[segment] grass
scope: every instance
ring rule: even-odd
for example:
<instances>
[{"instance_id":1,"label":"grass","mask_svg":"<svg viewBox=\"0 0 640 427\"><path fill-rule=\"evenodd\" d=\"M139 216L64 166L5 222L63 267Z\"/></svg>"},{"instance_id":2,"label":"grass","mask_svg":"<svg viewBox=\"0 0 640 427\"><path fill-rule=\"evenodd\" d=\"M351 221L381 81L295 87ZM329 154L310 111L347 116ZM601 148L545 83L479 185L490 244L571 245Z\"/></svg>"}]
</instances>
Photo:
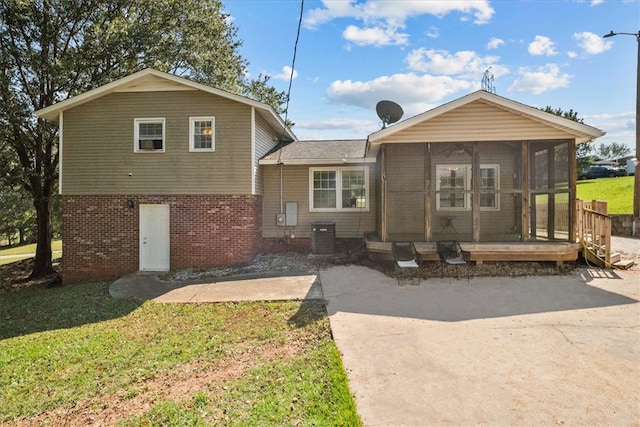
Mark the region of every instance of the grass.
<instances>
[{"instance_id":1,"label":"grass","mask_svg":"<svg viewBox=\"0 0 640 427\"><path fill-rule=\"evenodd\" d=\"M36 250L36 244L29 244L27 245L19 246L0 250L0 256L4 256L15 255L10 258L7 258L0 260L0 265L2 265L30 258L32 257ZM52 251L55 251L52 255L52 259L57 259L62 257L62 240L53 240L52 243Z\"/></svg>"},{"instance_id":2,"label":"grass","mask_svg":"<svg viewBox=\"0 0 640 427\"><path fill-rule=\"evenodd\" d=\"M3 294L0 300L0 397L0 424L19 421L26 424L92 424L98 421L112 425L360 425L337 348L333 342L323 304L298 302L176 305L117 300L108 296L108 282L95 282L50 289L31 289Z\"/></svg>"},{"instance_id":3,"label":"grass","mask_svg":"<svg viewBox=\"0 0 640 427\"><path fill-rule=\"evenodd\" d=\"M633 210L634 176L627 177L607 178L603 178L588 180L581 180L577 182L577 197L585 201L598 200L607 200L607 209L609 214L632 214Z\"/></svg>"}]
</instances>

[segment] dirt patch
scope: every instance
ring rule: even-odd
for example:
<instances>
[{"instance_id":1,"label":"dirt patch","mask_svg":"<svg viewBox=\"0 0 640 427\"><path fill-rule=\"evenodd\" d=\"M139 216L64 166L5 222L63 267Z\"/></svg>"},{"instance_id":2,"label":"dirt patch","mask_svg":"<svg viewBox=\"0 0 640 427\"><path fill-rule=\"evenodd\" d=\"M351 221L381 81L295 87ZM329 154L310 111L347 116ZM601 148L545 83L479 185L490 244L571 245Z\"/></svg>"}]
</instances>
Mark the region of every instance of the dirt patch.
<instances>
[{"instance_id":1,"label":"dirt patch","mask_svg":"<svg viewBox=\"0 0 640 427\"><path fill-rule=\"evenodd\" d=\"M30 275L33 269L34 260L32 258L14 262L0 266L0 294L4 293L21 291L27 289L42 289L59 285L60 260L56 260L53 265L55 273L39 278L31 278Z\"/></svg>"}]
</instances>

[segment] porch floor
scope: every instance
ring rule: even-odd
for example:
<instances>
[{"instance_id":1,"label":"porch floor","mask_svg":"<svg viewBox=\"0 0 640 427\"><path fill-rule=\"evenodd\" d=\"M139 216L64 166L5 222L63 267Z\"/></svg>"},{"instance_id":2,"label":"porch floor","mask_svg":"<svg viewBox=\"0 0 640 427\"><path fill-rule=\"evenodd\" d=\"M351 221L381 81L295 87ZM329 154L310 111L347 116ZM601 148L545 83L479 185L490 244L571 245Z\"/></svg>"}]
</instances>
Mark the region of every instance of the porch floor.
<instances>
[{"instance_id":1,"label":"porch floor","mask_svg":"<svg viewBox=\"0 0 640 427\"><path fill-rule=\"evenodd\" d=\"M471 260L480 265L485 261L553 261L559 265L566 261L569 262L577 260L582 247L579 243L551 241L507 242L489 242L485 243L460 241L463 249L471 252ZM392 242L382 242L376 235L365 235L365 242L369 258L376 260L392 260ZM424 261L440 261L436 248L436 242L414 241L414 245Z\"/></svg>"}]
</instances>

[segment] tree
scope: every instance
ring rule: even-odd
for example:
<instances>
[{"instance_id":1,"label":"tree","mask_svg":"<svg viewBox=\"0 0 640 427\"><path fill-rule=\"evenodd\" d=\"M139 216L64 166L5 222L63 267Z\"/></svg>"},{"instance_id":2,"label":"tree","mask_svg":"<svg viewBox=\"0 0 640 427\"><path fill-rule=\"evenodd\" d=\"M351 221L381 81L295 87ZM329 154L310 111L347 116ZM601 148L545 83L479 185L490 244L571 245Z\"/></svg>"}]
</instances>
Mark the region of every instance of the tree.
<instances>
[{"instance_id":1,"label":"tree","mask_svg":"<svg viewBox=\"0 0 640 427\"><path fill-rule=\"evenodd\" d=\"M0 192L0 233L5 235L10 246L14 243L13 238L18 234L18 239L17 243L22 244L31 239L35 236L35 213L32 202L30 203L28 195L22 187L18 186L13 187L3 186Z\"/></svg>"},{"instance_id":2,"label":"tree","mask_svg":"<svg viewBox=\"0 0 640 427\"><path fill-rule=\"evenodd\" d=\"M579 144L576 145L577 168L578 171L582 170L589 166L595 159L594 154L594 142L590 141ZM541 110L579 123L584 123L583 119L578 117L578 113L571 109L568 111L564 111L560 108L554 108L547 106Z\"/></svg>"},{"instance_id":3,"label":"tree","mask_svg":"<svg viewBox=\"0 0 640 427\"><path fill-rule=\"evenodd\" d=\"M5 165L0 176L4 185L15 180L31 194L36 213L37 231L37 249L32 277L43 276L53 271L51 259L51 202L57 177L58 151L57 125L35 118L35 111L145 68L151 67L236 93L268 96L263 100L276 108L285 97L267 86L268 79L250 82L244 79L247 63L237 52L242 43L236 38L237 30L229 21L219 0L118 0L107 2L100 0L3 0L0 4L0 123L0 159Z\"/></svg>"},{"instance_id":4,"label":"tree","mask_svg":"<svg viewBox=\"0 0 640 427\"><path fill-rule=\"evenodd\" d=\"M626 156L631 152L631 149L627 146L623 144L615 142L612 142L607 144L603 143L600 144L597 149L597 156L601 159L617 160Z\"/></svg>"}]
</instances>

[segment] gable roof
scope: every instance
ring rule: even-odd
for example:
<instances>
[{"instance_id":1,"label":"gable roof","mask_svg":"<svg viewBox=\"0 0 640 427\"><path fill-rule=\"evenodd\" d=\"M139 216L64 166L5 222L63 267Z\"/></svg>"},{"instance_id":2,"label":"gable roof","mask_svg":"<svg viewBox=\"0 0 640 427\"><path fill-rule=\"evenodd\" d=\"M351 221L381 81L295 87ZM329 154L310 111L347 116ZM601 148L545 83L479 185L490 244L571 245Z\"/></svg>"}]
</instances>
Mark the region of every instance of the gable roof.
<instances>
[{"instance_id":1,"label":"gable roof","mask_svg":"<svg viewBox=\"0 0 640 427\"><path fill-rule=\"evenodd\" d=\"M114 92L131 91L145 91L198 90L215 95L253 107L275 129L283 129L285 138L296 141L297 138L290 129L286 128L282 119L269 105L246 97L215 88L180 77L153 69L147 68L112 82L34 112L40 117L52 121L57 121L60 112L76 107Z\"/></svg>"},{"instance_id":2,"label":"gable roof","mask_svg":"<svg viewBox=\"0 0 640 427\"><path fill-rule=\"evenodd\" d=\"M604 135L606 133L597 128L564 118L483 90L479 90L450 102L373 133L369 135L368 141L373 145L382 143L390 139L393 135L419 124L435 118L459 108L475 102L483 102L497 108L522 117L562 131L575 137L577 143L589 141Z\"/></svg>"},{"instance_id":3,"label":"gable roof","mask_svg":"<svg viewBox=\"0 0 640 427\"><path fill-rule=\"evenodd\" d=\"M375 157L366 157L365 153L367 140L363 139L356 140L325 140L303 141L295 141L283 147L279 147L266 155L258 163L262 165L274 165L278 164L293 165L332 164L358 164L375 162Z\"/></svg>"}]
</instances>

